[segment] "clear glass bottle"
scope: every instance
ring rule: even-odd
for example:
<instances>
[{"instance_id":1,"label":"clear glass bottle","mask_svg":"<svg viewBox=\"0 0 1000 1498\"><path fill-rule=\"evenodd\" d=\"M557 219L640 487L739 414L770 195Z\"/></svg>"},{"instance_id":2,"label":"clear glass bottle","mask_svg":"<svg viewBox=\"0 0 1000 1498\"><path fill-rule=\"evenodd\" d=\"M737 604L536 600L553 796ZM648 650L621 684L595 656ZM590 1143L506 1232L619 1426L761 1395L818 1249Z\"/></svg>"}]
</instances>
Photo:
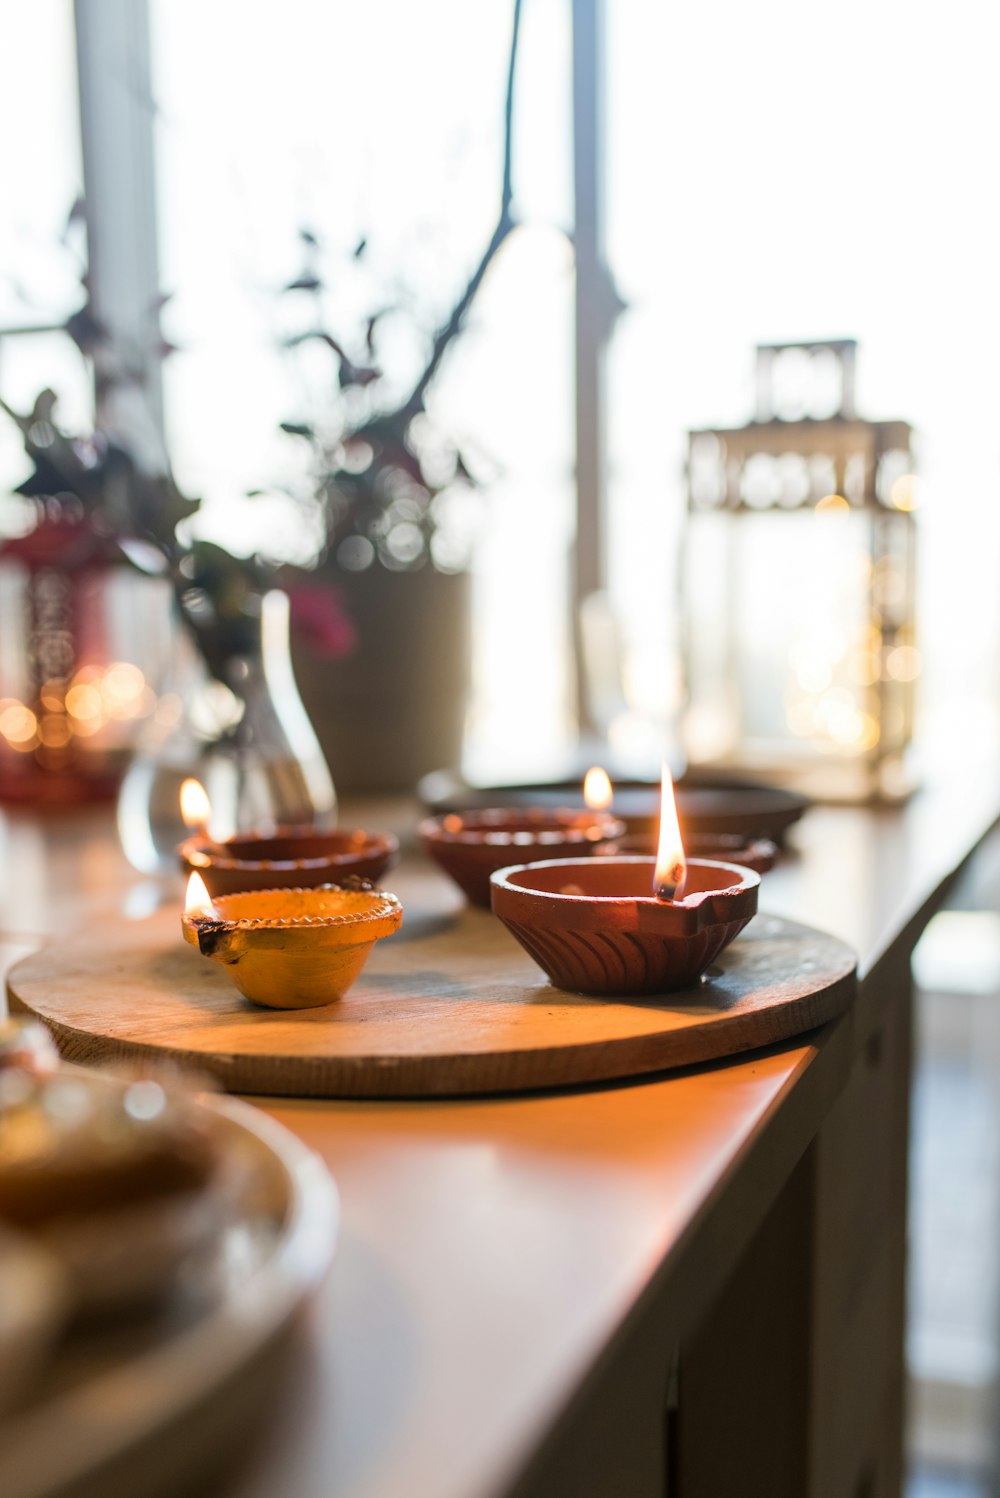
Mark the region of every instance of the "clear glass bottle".
<instances>
[{"instance_id":1,"label":"clear glass bottle","mask_svg":"<svg viewBox=\"0 0 1000 1498\"><path fill-rule=\"evenodd\" d=\"M333 825L336 819L336 799L332 779L296 687L289 651L287 595L273 590L262 598L259 639L228 663L226 683L211 677L186 633L179 632L169 677L163 684L156 712L122 784L118 805L118 827L125 854L134 867L145 873L165 872L176 867L175 849L186 833L180 811L179 794L183 781L192 775L203 783L212 805L210 832L220 839L238 832L291 824Z\"/></svg>"}]
</instances>

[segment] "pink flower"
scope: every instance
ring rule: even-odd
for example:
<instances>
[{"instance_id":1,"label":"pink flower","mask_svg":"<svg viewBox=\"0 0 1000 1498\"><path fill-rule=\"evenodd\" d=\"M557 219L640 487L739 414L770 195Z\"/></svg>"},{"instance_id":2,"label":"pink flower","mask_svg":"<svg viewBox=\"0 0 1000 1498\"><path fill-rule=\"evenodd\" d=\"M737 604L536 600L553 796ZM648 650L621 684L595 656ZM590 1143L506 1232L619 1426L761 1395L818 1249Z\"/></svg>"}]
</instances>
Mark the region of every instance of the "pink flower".
<instances>
[{"instance_id":1,"label":"pink flower","mask_svg":"<svg viewBox=\"0 0 1000 1498\"><path fill-rule=\"evenodd\" d=\"M328 584L312 583L297 583L289 589L291 627L293 634L313 647L321 654L332 659L341 658L352 654L358 641L355 625L345 610L340 592Z\"/></svg>"}]
</instances>

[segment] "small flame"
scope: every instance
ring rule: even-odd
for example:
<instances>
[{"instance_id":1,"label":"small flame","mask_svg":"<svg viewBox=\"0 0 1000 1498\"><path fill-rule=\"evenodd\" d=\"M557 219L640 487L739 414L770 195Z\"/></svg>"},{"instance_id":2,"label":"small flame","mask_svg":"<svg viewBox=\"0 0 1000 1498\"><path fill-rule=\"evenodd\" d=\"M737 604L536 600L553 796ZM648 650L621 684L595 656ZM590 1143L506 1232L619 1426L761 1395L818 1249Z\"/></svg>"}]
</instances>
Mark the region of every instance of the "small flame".
<instances>
[{"instance_id":1,"label":"small flame","mask_svg":"<svg viewBox=\"0 0 1000 1498\"><path fill-rule=\"evenodd\" d=\"M597 765L588 770L584 780L583 789L584 800L587 807L592 810L605 810L611 805L613 798L613 790L611 782L605 770Z\"/></svg>"},{"instance_id":2,"label":"small flame","mask_svg":"<svg viewBox=\"0 0 1000 1498\"><path fill-rule=\"evenodd\" d=\"M211 804L204 788L197 779L189 778L183 782L180 792L180 805L182 818L187 827L193 829L206 830L211 817Z\"/></svg>"},{"instance_id":3,"label":"small flame","mask_svg":"<svg viewBox=\"0 0 1000 1498\"><path fill-rule=\"evenodd\" d=\"M192 917L202 916L212 918L215 914L214 908L206 886L200 874L193 871L188 880L185 898L185 915Z\"/></svg>"},{"instance_id":4,"label":"small flame","mask_svg":"<svg viewBox=\"0 0 1000 1498\"><path fill-rule=\"evenodd\" d=\"M685 856L678 821L672 781L669 769L664 762L662 770L662 790L659 841L654 876L654 892L657 899L672 900L680 897L683 893L687 872Z\"/></svg>"}]
</instances>

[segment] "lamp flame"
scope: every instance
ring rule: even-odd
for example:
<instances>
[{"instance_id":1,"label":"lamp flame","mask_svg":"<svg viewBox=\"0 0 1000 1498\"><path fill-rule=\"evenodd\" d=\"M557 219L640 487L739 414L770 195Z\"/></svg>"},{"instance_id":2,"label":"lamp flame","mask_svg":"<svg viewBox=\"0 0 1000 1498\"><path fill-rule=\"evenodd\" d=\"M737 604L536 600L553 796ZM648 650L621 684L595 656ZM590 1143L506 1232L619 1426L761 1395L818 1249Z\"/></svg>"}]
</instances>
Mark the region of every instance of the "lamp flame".
<instances>
[{"instance_id":1,"label":"lamp flame","mask_svg":"<svg viewBox=\"0 0 1000 1498\"><path fill-rule=\"evenodd\" d=\"M210 895L200 874L193 871L189 878L186 890L184 911L186 916L213 918L215 914Z\"/></svg>"},{"instance_id":2,"label":"lamp flame","mask_svg":"<svg viewBox=\"0 0 1000 1498\"><path fill-rule=\"evenodd\" d=\"M657 899L665 901L674 900L683 894L687 873L686 861L678 821L672 780L668 766L664 762L662 770L661 810L658 849L654 875L654 892Z\"/></svg>"},{"instance_id":3,"label":"lamp flame","mask_svg":"<svg viewBox=\"0 0 1000 1498\"><path fill-rule=\"evenodd\" d=\"M586 806L591 810L605 810L611 805L613 798L613 790L611 782L605 770L598 766L593 766L586 774L583 786L583 795Z\"/></svg>"},{"instance_id":4,"label":"lamp flame","mask_svg":"<svg viewBox=\"0 0 1000 1498\"><path fill-rule=\"evenodd\" d=\"M180 791L180 807L183 820L188 828L206 832L211 816L211 804L204 788L197 779L189 778L183 782Z\"/></svg>"}]
</instances>

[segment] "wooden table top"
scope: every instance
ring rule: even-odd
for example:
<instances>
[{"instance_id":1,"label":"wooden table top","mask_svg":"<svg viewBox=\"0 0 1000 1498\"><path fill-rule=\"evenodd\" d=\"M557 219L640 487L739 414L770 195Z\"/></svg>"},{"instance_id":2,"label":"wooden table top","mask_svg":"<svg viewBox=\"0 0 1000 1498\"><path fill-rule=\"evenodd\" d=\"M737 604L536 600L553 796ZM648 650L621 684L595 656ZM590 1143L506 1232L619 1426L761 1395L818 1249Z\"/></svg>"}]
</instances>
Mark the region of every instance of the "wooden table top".
<instances>
[{"instance_id":1,"label":"wooden table top","mask_svg":"<svg viewBox=\"0 0 1000 1498\"><path fill-rule=\"evenodd\" d=\"M337 1258L273 1420L254 1435L226 1498L497 1498L509 1490L600 1364L612 1340L655 1283L669 1335L682 1336L720 1285L816 1127L879 1000L880 977L906 953L952 875L1000 814L1000 776L947 778L898 809L814 808L794 831L792 854L763 881L761 908L829 930L858 951L863 984L855 1012L808 1039L666 1078L505 1098L410 1102L264 1100L262 1106L321 1153L336 1178L343 1200L343 1232ZM108 813L88 813L60 819L0 813L0 964L79 924L98 902L138 919L155 907L162 890L126 869ZM375 808L360 807L356 818L374 826ZM441 878L442 908L457 899ZM406 806L393 809L403 826L414 820Z\"/></svg>"}]
</instances>

